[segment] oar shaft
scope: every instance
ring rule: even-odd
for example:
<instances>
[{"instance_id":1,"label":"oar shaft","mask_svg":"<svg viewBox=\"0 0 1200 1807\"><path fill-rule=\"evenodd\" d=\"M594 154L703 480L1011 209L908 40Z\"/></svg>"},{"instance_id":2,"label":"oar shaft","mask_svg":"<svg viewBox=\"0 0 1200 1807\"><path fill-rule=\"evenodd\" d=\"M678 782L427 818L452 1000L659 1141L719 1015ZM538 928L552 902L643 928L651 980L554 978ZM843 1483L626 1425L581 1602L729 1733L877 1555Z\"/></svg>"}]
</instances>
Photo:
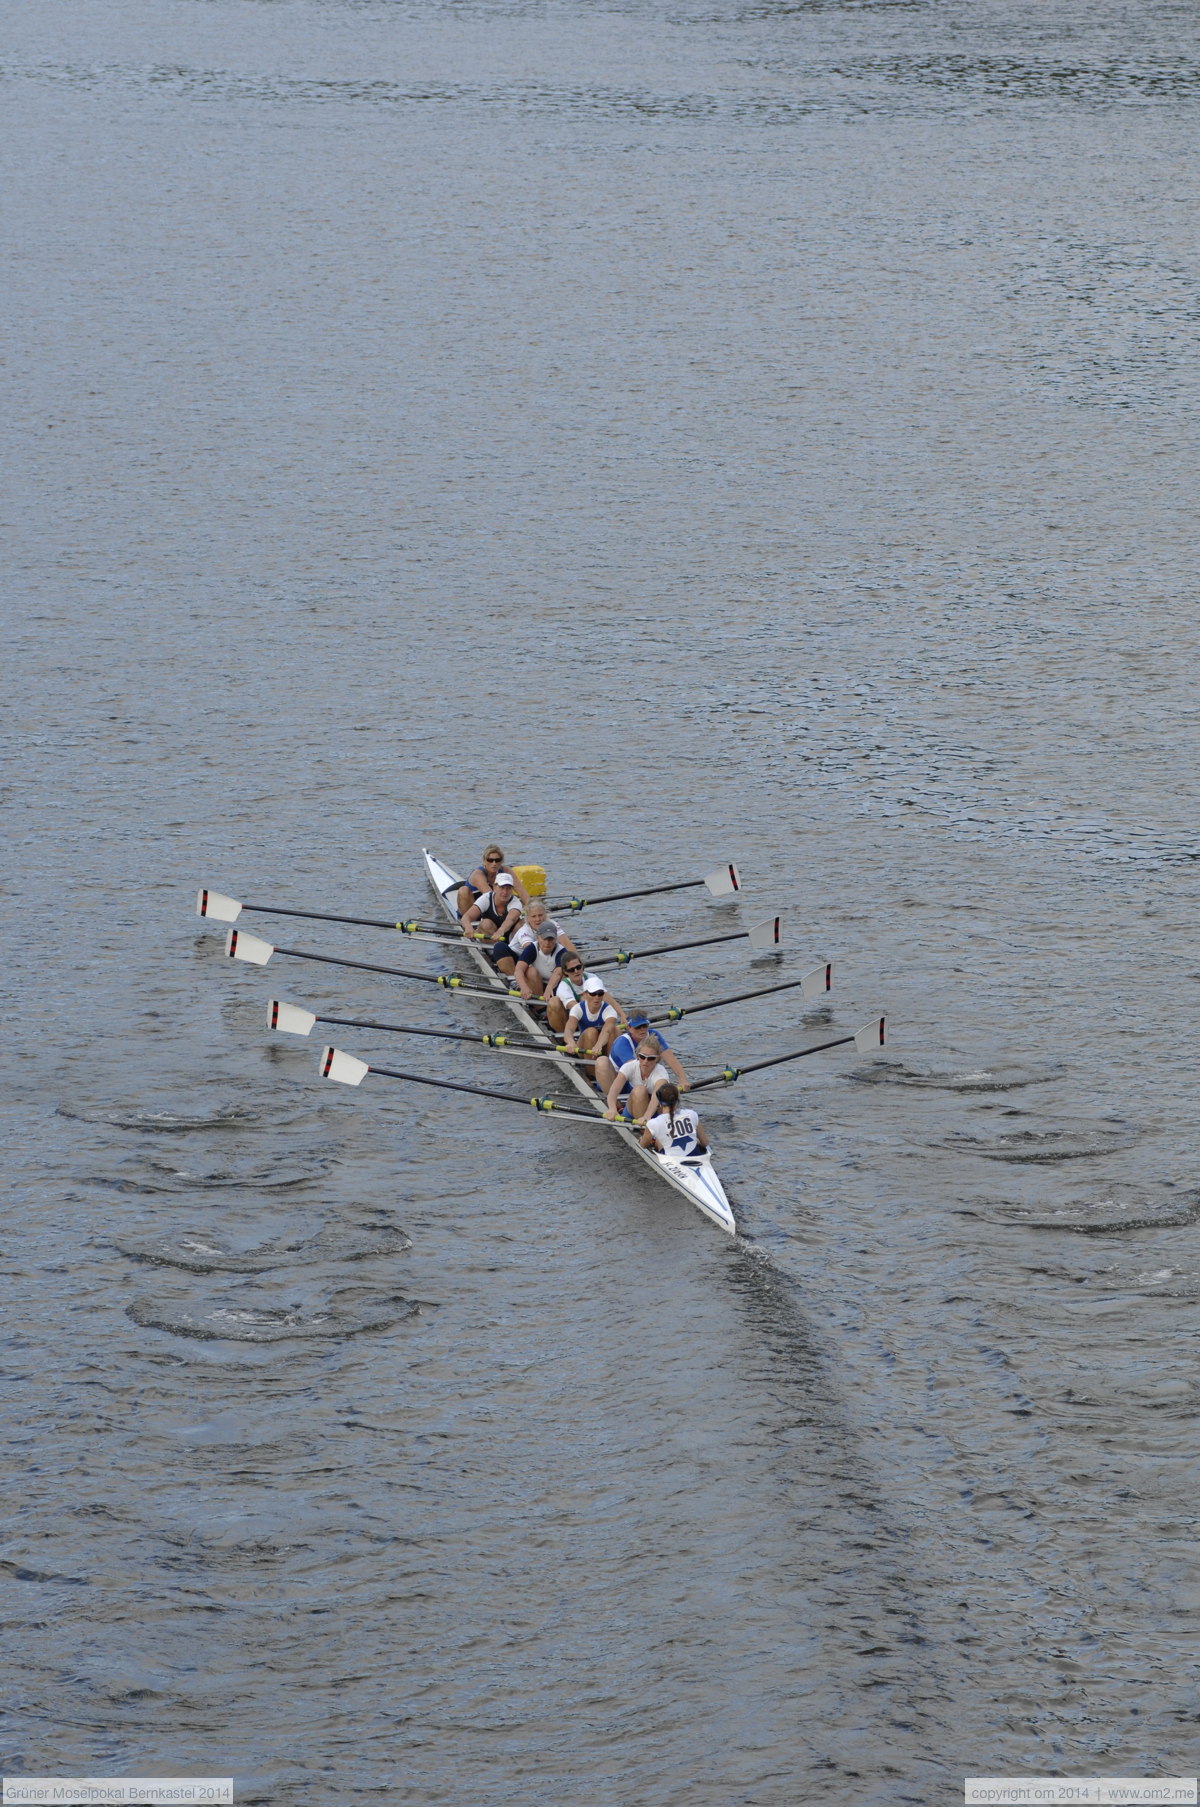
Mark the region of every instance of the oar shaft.
<instances>
[{"instance_id":1,"label":"oar shaft","mask_svg":"<svg viewBox=\"0 0 1200 1807\"><path fill-rule=\"evenodd\" d=\"M457 976L443 975L432 975L340 957L329 956L305 950L295 950L276 945L274 952L283 956L399 977L459 991L464 995L481 997L495 1000L504 996L515 996L518 994L468 987Z\"/></svg>"},{"instance_id":2,"label":"oar shaft","mask_svg":"<svg viewBox=\"0 0 1200 1807\"><path fill-rule=\"evenodd\" d=\"M452 929L441 929L415 921L405 921L374 919L287 907L242 903L240 907L242 911L360 926L376 927L417 937L442 941L459 941L462 937Z\"/></svg>"},{"instance_id":3,"label":"oar shaft","mask_svg":"<svg viewBox=\"0 0 1200 1807\"><path fill-rule=\"evenodd\" d=\"M591 905L647 897L704 885L704 879L694 879L615 893L583 898L575 897L555 908L576 913Z\"/></svg>"},{"instance_id":4,"label":"oar shaft","mask_svg":"<svg viewBox=\"0 0 1200 1807\"><path fill-rule=\"evenodd\" d=\"M466 1083L433 1078L423 1075L371 1065L369 1070L373 1074L409 1082L512 1102L528 1106L535 1102L530 1097ZM534 1108L543 1108L549 1101L537 1100Z\"/></svg>"},{"instance_id":5,"label":"oar shaft","mask_svg":"<svg viewBox=\"0 0 1200 1807\"><path fill-rule=\"evenodd\" d=\"M443 975L432 975L341 957L330 956L310 951L290 949L276 945L275 952L286 957L378 973L436 985L452 985L458 988L453 979L448 979Z\"/></svg>"},{"instance_id":6,"label":"oar shaft","mask_svg":"<svg viewBox=\"0 0 1200 1807\"><path fill-rule=\"evenodd\" d=\"M389 921L291 908L251 903L241 903L242 911L348 924L389 929L395 929L395 921Z\"/></svg>"},{"instance_id":7,"label":"oar shaft","mask_svg":"<svg viewBox=\"0 0 1200 1807\"><path fill-rule=\"evenodd\" d=\"M738 994L690 1005L672 1006L662 1014L650 1018L651 1023L678 1021L684 1017L726 1005L748 1000L804 985L803 977Z\"/></svg>"},{"instance_id":8,"label":"oar shaft","mask_svg":"<svg viewBox=\"0 0 1200 1807\"><path fill-rule=\"evenodd\" d=\"M514 1038L499 1034L481 1034L420 1026L390 1023L321 1014L315 1019L323 1024L457 1041L534 1058L549 1058L560 1051L555 1047L536 1043L527 1038ZM560 1058L584 1060L589 1057L560 1055Z\"/></svg>"},{"instance_id":9,"label":"oar shaft","mask_svg":"<svg viewBox=\"0 0 1200 1807\"><path fill-rule=\"evenodd\" d=\"M571 1120L605 1124L610 1127L620 1127L621 1125L598 1114L578 1112L560 1107L552 1099L531 1097L465 1083L433 1078L408 1072L371 1065L368 1070L373 1074L441 1089L447 1089L530 1106L544 1113Z\"/></svg>"},{"instance_id":10,"label":"oar shaft","mask_svg":"<svg viewBox=\"0 0 1200 1807\"><path fill-rule=\"evenodd\" d=\"M694 1081L689 1090L694 1091L720 1083L731 1083L743 1076L819 1052L856 1042L855 1035L835 1039L787 1054L735 1068L731 1067L719 1074Z\"/></svg>"},{"instance_id":11,"label":"oar shaft","mask_svg":"<svg viewBox=\"0 0 1200 1807\"><path fill-rule=\"evenodd\" d=\"M677 944L670 944L639 950L620 950L614 955L588 961L589 968L628 964L635 959L670 953L676 951L685 951L719 943L748 938L746 930Z\"/></svg>"}]
</instances>

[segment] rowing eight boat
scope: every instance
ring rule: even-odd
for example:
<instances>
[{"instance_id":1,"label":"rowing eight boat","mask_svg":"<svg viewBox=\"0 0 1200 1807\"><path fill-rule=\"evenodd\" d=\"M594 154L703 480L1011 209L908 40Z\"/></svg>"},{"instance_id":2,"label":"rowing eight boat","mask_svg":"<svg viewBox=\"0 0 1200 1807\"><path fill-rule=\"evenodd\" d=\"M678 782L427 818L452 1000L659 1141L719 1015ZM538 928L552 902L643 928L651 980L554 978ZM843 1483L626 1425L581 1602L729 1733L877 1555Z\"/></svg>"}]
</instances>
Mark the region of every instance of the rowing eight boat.
<instances>
[{"instance_id":1,"label":"rowing eight boat","mask_svg":"<svg viewBox=\"0 0 1200 1807\"><path fill-rule=\"evenodd\" d=\"M678 1157L643 1148L636 1132L618 1125L615 1132L652 1170L728 1234L736 1234L737 1226L734 1214L709 1155ZM495 993L496 1001L505 1005L528 1034L546 1046L545 1061L556 1068L601 1116L604 1112L595 1091L575 1066L557 1054L541 1023L509 989L478 946L464 940L462 944ZM422 850L428 879L449 922L457 926L457 917L453 900L463 880L427 850Z\"/></svg>"}]
</instances>

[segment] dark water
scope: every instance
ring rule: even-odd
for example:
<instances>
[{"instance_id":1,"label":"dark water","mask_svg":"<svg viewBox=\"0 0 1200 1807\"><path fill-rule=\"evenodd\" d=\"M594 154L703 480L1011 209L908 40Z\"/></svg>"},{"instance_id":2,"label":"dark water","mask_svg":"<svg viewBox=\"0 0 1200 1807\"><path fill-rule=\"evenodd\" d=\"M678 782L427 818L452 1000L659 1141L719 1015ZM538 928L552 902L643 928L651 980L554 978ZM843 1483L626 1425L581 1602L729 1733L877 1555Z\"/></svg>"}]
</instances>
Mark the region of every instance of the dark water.
<instances>
[{"instance_id":1,"label":"dark water","mask_svg":"<svg viewBox=\"0 0 1200 1807\"><path fill-rule=\"evenodd\" d=\"M8 1191L3 1234L3 1769L8 1773L236 1774L240 1801L676 1806L954 1802L965 1774L1191 1774L1196 1768L1197 943L1195 510L1200 47L1192 4L471 4L336 0L44 0L4 14L4 140ZM316 1042L266 1041L264 998L430 1023L482 1022L467 1002L329 969L233 967L190 908L197 884L317 906L424 914L421 843L465 864L495 833L569 891L742 863L746 918L782 906L793 954L837 963L828 1015L781 998L684 1022L677 1046L696 1070L892 1017L886 1068L831 1053L713 1095L706 1113L745 1235L731 1244L625 1155L487 1101L315 1081ZM621 995L654 1004L715 995L775 966L717 948L631 969ZM697 901L584 918L597 940L669 939L728 920ZM341 1033L354 1050L520 1089L499 1056ZM264 925L281 941L390 958L381 935Z\"/></svg>"}]
</instances>

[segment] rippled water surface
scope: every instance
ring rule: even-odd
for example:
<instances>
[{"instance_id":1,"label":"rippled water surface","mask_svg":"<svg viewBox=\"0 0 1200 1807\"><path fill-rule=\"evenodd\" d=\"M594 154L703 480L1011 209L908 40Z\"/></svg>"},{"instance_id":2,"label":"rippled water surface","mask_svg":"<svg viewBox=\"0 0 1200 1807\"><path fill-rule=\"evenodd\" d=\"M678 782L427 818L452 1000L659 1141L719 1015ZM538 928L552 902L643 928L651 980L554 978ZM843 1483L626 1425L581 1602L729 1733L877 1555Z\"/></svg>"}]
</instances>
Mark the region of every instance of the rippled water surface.
<instances>
[{"instance_id":1,"label":"rippled water surface","mask_svg":"<svg viewBox=\"0 0 1200 1807\"><path fill-rule=\"evenodd\" d=\"M4 267L7 1208L0 1240L5 1461L0 1485L5 1773L236 1775L239 1802L673 1807L958 1801L962 1775L1188 1775L1196 1770L1197 1147L1196 474L1200 39L1190 3L685 0L675 7L522 0L44 0L4 16ZM319 1084L312 1039L267 1037L266 997L376 1020L499 1028L494 1009L423 986L329 967L235 965L191 910L195 886L360 915L428 914L420 846L466 865L495 834L569 894L741 863L748 893L730 912L683 894L581 916L584 949L685 939L782 909L789 952L755 959L723 945L633 965L619 995L662 1008L835 962L828 1009L781 996L683 1020L674 1041L694 1073L840 1035L886 1009L893 1040L882 1063L834 1050L703 1095L741 1236L729 1241L602 1134L485 1099L369 1080L358 1092ZM339 1030L363 1056L527 1093L538 1067L477 1048ZM374 930L253 918L279 942L437 972L454 958Z\"/></svg>"}]
</instances>

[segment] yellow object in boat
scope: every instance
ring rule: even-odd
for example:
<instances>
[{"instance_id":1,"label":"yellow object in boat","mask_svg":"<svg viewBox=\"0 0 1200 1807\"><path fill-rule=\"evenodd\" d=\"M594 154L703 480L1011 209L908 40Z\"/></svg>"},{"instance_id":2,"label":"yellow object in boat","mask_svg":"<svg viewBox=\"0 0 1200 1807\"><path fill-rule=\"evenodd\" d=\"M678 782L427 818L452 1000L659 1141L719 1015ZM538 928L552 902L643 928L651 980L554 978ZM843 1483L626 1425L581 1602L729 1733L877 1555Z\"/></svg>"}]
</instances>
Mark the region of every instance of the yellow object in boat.
<instances>
[{"instance_id":1,"label":"yellow object in boat","mask_svg":"<svg viewBox=\"0 0 1200 1807\"><path fill-rule=\"evenodd\" d=\"M546 870L539 864L514 864L510 868L514 876L524 887L530 898L546 896Z\"/></svg>"}]
</instances>

